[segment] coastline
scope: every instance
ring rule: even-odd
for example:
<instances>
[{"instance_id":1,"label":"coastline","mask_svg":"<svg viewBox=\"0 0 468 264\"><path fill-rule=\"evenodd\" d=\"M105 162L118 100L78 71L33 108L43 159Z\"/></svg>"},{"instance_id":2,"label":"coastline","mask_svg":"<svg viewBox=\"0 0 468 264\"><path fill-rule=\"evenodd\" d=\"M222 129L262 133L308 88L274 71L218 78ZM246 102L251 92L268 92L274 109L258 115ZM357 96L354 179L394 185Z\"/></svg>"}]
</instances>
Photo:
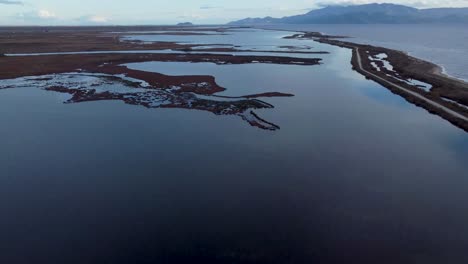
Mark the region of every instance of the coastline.
<instances>
[{"instance_id":1,"label":"coastline","mask_svg":"<svg viewBox=\"0 0 468 264\"><path fill-rule=\"evenodd\" d=\"M468 76L458 76L448 70L444 64L440 61L436 61L430 57L419 54L415 54L415 52L405 50L400 48L390 47L381 42L386 42L384 41L376 41L380 43L372 43L374 42L371 38L367 37L363 37L358 41L353 34L349 34L349 35L345 33L344 36L350 40L348 41L357 44L375 46L381 47L385 47L389 49L397 50L403 52L412 57L418 58L425 61L433 63L441 68L441 74L445 75L445 77L451 78L459 81L463 81L468 83ZM292 25L282 24L284 25L278 24L279 25L274 25L254 26L252 27L267 30L275 30L279 31L299 33L312 32L320 34L323 36L329 36L336 35L336 31L332 29L327 31L322 28L321 30L317 30L306 28L295 28L287 27ZM342 35L341 32L337 34ZM315 26L321 26L320 24Z\"/></svg>"},{"instance_id":2,"label":"coastline","mask_svg":"<svg viewBox=\"0 0 468 264\"><path fill-rule=\"evenodd\" d=\"M437 62L430 58L418 55L413 52L403 50L399 49L389 48L385 47L385 45L379 46L381 45L365 44L361 44L362 45L368 45L376 47L381 47L389 49L396 50L402 52L411 57L419 59L423 61L431 63L435 65L438 69L434 71L434 74L437 74L442 76L443 77L449 78L458 81L462 81L468 84L468 77L466 78L462 77L458 77L454 75L447 70L446 66L438 62ZM356 44L360 44L361 43L349 41ZM329 33L322 33L323 32L320 33L326 35Z\"/></svg>"},{"instance_id":3,"label":"coastline","mask_svg":"<svg viewBox=\"0 0 468 264\"><path fill-rule=\"evenodd\" d=\"M459 80L443 73L443 68L431 62L414 57L405 52L386 48L367 45L344 41L344 37L323 35L317 32L303 32L303 33L285 37L286 38L308 39L323 43L353 50L351 61L354 70L366 77L380 84L388 89L393 93L399 95L409 102L425 109L429 112L439 116L468 133L468 83L462 80ZM413 79L424 82L431 86L428 92L415 85L410 85L404 81ZM385 62L391 64L391 69L387 69L385 65L382 61L374 61L370 58L382 54L388 57ZM368 56L362 56L362 51Z\"/></svg>"},{"instance_id":4,"label":"coastline","mask_svg":"<svg viewBox=\"0 0 468 264\"><path fill-rule=\"evenodd\" d=\"M434 64L434 69L433 74L439 75L442 77L448 78L456 81L460 81L468 84L468 79L463 78L452 75L446 68L447 67L443 65L432 60L431 59L422 57L415 54L414 53L396 49L396 50L404 53L408 56L427 62ZM354 43L357 44L359 43Z\"/></svg>"},{"instance_id":5,"label":"coastline","mask_svg":"<svg viewBox=\"0 0 468 264\"><path fill-rule=\"evenodd\" d=\"M89 31L74 29L61 29L54 32L43 32L39 30L32 30L21 32L13 32L0 37L0 42L3 46L0 54L7 54L0 59L5 63L0 64L0 79L6 79L53 74L64 74L76 71L114 75L123 74L146 82L156 89L169 90L178 86L178 92L192 93L213 96L224 89L216 84L212 76L169 76L161 74L129 70L123 64L150 61L204 63L209 62L221 65L228 64L240 64L261 63L295 65L320 65L322 58L312 58L227 54L216 54L208 52L250 52L254 50L243 50L232 47L213 47L213 45L224 45L219 43L210 45L192 44L183 45L175 42L154 42L142 43L135 41L121 41L126 32ZM387 48L349 42L347 36L327 35L317 32L281 30L293 35L284 35L284 39L312 40L317 42L353 50L351 61L354 70L366 77L380 84L409 102L437 115L468 132L468 83L445 74L443 67L413 56L405 52ZM103 100L117 98L112 94L101 94L93 97L78 91L68 91L78 95L75 101L90 100ZM258 95L240 96L244 99L262 97L286 97L291 95L272 92ZM326 52L292 50L287 53L310 54L326 54ZM215 113L219 110L205 105L201 109L209 109ZM176 51L186 51L186 53L165 53L165 50ZM63 92L65 87L51 87L55 90ZM229 29L208 29L218 33ZM29 44L33 39L39 44L33 47ZM119 53L123 50L133 51L136 53ZM172 28L168 34L174 34L177 29ZM181 30L181 34L189 34L189 31ZM195 49L204 53L190 53ZM57 41L67 36L66 41ZM150 53L155 50L162 53ZM286 53L281 50L276 53Z\"/></svg>"},{"instance_id":6,"label":"coastline","mask_svg":"<svg viewBox=\"0 0 468 264\"><path fill-rule=\"evenodd\" d=\"M69 94L71 98L63 103L75 103L108 100L118 100L128 104L142 106L148 108L174 108L207 111L217 115L225 115L238 116L250 125L265 130L275 131L281 129L279 126L262 118L253 111L259 109L272 109L274 106L259 99L274 97L293 97L293 94L272 91L255 94L243 94L233 97L217 95L226 89L218 84L212 75L194 75L172 76L153 72L129 69L126 64L144 62L212 63L219 65L230 65L259 63L283 65L309 66L321 64L321 58L313 58L293 57L268 54L269 50L261 51L256 54L243 54L255 50L225 49L204 44L179 44L175 42L154 42L142 43L135 41L122 41L125 31L117 33L106 32L114 28L95 29L83 28L59 28L46 32L38 28L13 29L9 32L0 28L0 89L8 89L20 87L25 83L45 90ZM308 54L321 54L325 52L291 50L286 53ZM191 32L182 28L180 34L187 35ZM214 28L207 30L217 32L227 30ZM215 51L220 51L226 53L209 53ZM194 54L186 51L200 51ZM131 26L125 30L134 30ZM285 50L277 53L286 54ZM155 27L150 29L167 29ZM120 89L112 89L117 85ZM171 26L171 30L178 30ZM168 35L176 34L172 31ZM211 47L198 49L205 46Z\"/></svg>"},{"instance_id":7,"label":"coastline","mask_svg":"<svg viewBox=\"0 0 468 264\"><path fill-rule=\"evenodd\" d=\"M435 72L435 74L439 74L448 78L455 79L453 80L461 81L467 83L468 83L468 79L463 78L454 76L449 73L445 67L445 66L437 64L433 62L431 62L437 65L440 69L440 71L439 72Z\"/></svg>"}]
</instances>

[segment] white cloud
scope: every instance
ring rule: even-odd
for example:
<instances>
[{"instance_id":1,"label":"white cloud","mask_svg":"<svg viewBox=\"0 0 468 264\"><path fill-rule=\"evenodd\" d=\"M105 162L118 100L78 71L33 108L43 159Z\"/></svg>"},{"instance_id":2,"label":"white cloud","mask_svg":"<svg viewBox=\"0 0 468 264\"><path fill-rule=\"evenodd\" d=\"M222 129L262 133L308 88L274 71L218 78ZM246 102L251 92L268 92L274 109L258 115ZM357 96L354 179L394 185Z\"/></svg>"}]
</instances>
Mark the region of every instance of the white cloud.
<instances>
[{"instance_id":1,"label":"white cloud","mask_svg":"<svg viewBox=\"0 0 468 264\"><path fill-rule=\"evenodd\" d=\"M181 19L190 20L199 20L207 18L207 16L201 13L199 13L194 11L192 12L185 12L177 17L177 18Z\"/></svg>"},{"instance_id":2,"label":"white cloud","mask_svg":"<svg viewBox=\"0 0 468 264\"><path fill-rule=\"evenodd\" d=\"M108 17L103 15L87 15L85 16L79 17L79 18L75 20L80 24L105 24L110 22L112 20Z\"/></svg>"},{"instance_id":3,"label":"white cloud","mask_svg":"<svg viewBox=\"0 0 468 264\"><path fill-rule=\"evenodd\" d=\"M90 22L99 23L106 23L110 20L108 18L104 16L94 15L92 16L90 16L89 19Z\"/></svg>"},{"instance_id":4,"label":"white cloud","mask_svg":"<svg viewBox=\"0 0 468 264\"><path fill-rule=\"evenodd\" d=\"M43 9L37 11L37 15L39 18L46 19L52 19L57 17L56 14L50 11Z\"/></svg>"},{"instance_id":5,"label":"white cloud","mask_svg":"<svg viewBox=\"0 0 468 264\"><path fill-rule=\"evenodd\" d=\"M40 10L35 10L28 12L18 13L15 17L15 18L27 23L47 23L56 22L58 19L57 15L53 12L45 9L38 9Z\"/></svg>"},{"instance_id":6,"label":"white cloud","mask_svg":"<svg viewBox=\"0 0 468 264\"><path fill-rule=\"evenodd\" d=\"M53 0L57 4L51 5L52 1L20 0L0 0L0 24L17 24L58 25L80 25L113 24L166 24L179 22L192 21L199 24L208 23L223 23L248 17L263 17L268 16L279 17L303 14L311 10L323 7L327 5L339 5L362 4L374 2L380 3L389 2L396 4L403 4L420 8L438 7L442 6L453 7L468 6L468 0L292 0L288 1L280 0L240 0L228 2L216 0L203 0L203 2L190 1L190 5L178 4L178 1L150 0L140 0L146 3L137 7L131 6L130 2L124 1L108 6L99 1L93 6L83 4L92 0L70 1ZM164 2L165 8L157 8L156 2L160 3ZM41 2L41 6L33 3ZM50 6L44 6L47 2Z\"/></svg>"}]
</instances>

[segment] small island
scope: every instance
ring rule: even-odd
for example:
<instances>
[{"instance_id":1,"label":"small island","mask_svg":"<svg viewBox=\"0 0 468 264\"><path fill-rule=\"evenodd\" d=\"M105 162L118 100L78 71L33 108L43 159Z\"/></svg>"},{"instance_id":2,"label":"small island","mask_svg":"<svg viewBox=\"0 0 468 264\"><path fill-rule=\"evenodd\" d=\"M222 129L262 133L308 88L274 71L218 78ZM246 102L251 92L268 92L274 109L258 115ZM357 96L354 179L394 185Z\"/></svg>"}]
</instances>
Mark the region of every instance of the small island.
<instances>
[{"instance_id":1,"label":"small island","mask_svg":"<svg viewBox=\"0 0 468 264\"><path fill-rule=\"evenodd\" d=\"M177 26L189 27L194 26L194 24L190 22L181 22L183 23L178 23Z\"/></svg>"}]
</instances>

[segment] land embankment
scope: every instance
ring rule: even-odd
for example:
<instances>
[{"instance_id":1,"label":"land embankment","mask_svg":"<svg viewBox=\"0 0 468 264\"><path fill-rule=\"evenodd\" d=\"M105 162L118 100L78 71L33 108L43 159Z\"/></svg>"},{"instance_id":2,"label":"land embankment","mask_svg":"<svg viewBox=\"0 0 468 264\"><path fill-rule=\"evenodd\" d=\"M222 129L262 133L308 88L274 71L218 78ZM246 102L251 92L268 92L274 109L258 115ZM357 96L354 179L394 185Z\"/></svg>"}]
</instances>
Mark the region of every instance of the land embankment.
<instances>
[{"instance_id":1,"label":"land embankment","mask_svg":"<svg viewBox=\"0 0 468 264\"><path fill-rule=\"evenodd\" d=\"M378 83L387 88L392 92L401 96L411 103L421 107L432 113L437 115L468 132L468 83L443 74L441 67L432 63L411 56L403 52L386 48L360 44L345 41L346 37L342 36L329 36L316 32L306 32L289 36L286 38L305 39L312 39L319 42L353 50L351 63L354 69L368 78Z\"/></svg>"}]
</instances>

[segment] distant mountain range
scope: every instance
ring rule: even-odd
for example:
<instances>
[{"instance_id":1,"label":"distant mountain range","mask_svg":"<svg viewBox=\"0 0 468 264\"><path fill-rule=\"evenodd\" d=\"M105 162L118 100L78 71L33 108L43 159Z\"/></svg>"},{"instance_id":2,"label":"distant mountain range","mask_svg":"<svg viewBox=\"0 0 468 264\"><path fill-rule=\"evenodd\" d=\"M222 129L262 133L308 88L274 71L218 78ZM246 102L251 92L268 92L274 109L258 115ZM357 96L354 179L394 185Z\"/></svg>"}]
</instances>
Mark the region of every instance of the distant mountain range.
<instances>
[{"instance_id":1,"label":"distant mountain range","mask_svg":"<svg viewBox=\"0 0 468 264\"><path fill-rule=\"evenodd\" d=\"M429 23L468 23L468 8L445 8L423 9L418 9L402 5L388 4L366 4L364 5L338 6L329 6L321 9L313 10L305 14L280 18L264 17L266 18L249 18L232 22L228 24L235 25L286 24L406 24Z\"/></svg>"}]
</instances>

